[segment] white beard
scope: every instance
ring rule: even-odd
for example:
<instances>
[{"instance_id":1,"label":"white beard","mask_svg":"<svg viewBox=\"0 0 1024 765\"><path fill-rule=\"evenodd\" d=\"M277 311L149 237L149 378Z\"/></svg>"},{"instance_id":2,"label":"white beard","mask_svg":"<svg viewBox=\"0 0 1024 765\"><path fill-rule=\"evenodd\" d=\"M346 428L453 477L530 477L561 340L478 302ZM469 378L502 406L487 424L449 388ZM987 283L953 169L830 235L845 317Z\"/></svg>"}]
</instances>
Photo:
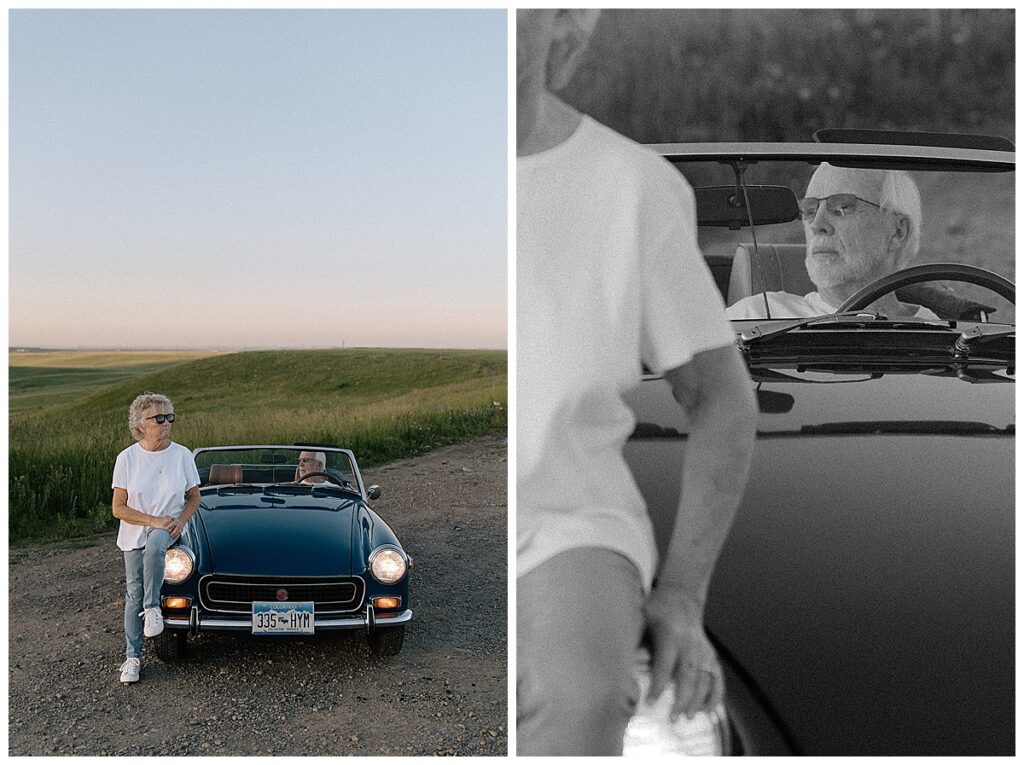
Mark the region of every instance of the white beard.
<instances>
[{"instance_id":1,"label":"white beard","mask_svg":"<svg viewBox=\"0 0 1024 765\"><path fill-rule=\"evenodd\" d=\"M809 251L805 259L805 263L810 280L820 289L834 287L841 284L860 283L865 284L873 280L871 276L875 262L868 257L850 256L849 252L843 255L828 256L811 255Z\"/></svg>"}]
</instances>

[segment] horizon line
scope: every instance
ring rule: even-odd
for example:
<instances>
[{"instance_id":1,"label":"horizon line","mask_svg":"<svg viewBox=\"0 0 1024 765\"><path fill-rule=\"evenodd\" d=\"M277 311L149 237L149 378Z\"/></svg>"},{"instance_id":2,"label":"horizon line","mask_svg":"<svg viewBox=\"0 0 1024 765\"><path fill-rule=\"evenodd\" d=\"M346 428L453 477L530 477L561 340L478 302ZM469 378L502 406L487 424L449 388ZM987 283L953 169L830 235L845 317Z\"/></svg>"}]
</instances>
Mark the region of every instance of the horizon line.
<instances>
[{"instance_id":1,"label":"horizon line","mask_svg":"<svg viewBox=\"0 0 1024 765\"><path fill-rule=\"evenodd\" d=\"M171 352L234 352L288 350L456 350L484 350L507 351L507 347L453 347L423 346L382 346L378 345L352 346L347 345L335 346L190 346L141 347L105 346L51 347L23 345L14 345L8 347L8 353L96 352L146 352L150 353Z\"/></svg>"}]
</instances>

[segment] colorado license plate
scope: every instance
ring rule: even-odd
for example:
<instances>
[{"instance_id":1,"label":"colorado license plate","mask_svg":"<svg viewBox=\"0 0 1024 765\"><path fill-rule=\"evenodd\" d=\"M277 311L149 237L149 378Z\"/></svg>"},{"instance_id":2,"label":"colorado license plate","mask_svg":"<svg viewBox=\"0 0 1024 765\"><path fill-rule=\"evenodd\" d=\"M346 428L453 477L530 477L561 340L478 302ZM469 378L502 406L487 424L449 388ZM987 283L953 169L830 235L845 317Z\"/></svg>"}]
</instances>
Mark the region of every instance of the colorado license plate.
<instances>
[{"instance_id":1,"label":"colorado license plate","mask_svg":"<svg viewBox=\"0 0 1024 765\"><path fill-rule=\"evenodd\" d=\"M314 602L252 602L252 634L314 634Z\"/></svg>"}]
</instances>

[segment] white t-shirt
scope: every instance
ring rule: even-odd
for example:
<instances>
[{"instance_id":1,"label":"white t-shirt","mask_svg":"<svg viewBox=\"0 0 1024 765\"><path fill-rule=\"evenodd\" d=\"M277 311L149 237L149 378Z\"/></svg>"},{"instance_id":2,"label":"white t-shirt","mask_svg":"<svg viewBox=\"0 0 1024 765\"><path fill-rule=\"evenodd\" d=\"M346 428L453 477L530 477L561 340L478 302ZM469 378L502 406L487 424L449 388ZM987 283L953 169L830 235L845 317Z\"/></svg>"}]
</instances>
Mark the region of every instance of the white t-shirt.
<instances>
[{"instance_id":1,"label":"white t-shirt","mask_svg":"<svg viewBox=\"0 0 1024 765\"><path fill-rule=\"evenodd\" d=\"M655 575L657 555L650 518L621 451L635 423L621 395L641 380L641 360L656 373L682 366L699 352L733 344L735 337L724 315L724 304L697 246L693 190L678 171L654 153L585 117L573 135L557 148L517 159L517 572L520 577L559 552L582 546L616 550L635 563L647 588Z\"/></svg>"},{"instance_id":2,"label":"white t-shirt","mask_svg":"<svg viewBox=\"0 0 1024 765\"><path fill-rule=\"evenodd\" d=\"M111 488L127 489L129 507L154 516L179 516L184 508L186 492L201 482L191 451L173 441L167 448L155 452L147 451L138 442L125 449L116 458ZM120 524L117 542L119 548L126 551L144 547L150 527L128 523L122 520Z\"/></svg>"},{"instance_id":3,"label":"white t-shirt","mask_svg":"<svg viewBox=\"0 0 1024 765\"><path fill-rule=\"evenodd\" d=\"M770 307L772 318L810 318L834 313L837 307L826 302L817 291L801 296L780 291L767 292L769 309ZM764 300L761 292L744 298L727 308L726 313L730 319L742 319L765 318ZM931 320L941 320L936 314L922 305L912 318Z\"/></svg>"}]
</instances>

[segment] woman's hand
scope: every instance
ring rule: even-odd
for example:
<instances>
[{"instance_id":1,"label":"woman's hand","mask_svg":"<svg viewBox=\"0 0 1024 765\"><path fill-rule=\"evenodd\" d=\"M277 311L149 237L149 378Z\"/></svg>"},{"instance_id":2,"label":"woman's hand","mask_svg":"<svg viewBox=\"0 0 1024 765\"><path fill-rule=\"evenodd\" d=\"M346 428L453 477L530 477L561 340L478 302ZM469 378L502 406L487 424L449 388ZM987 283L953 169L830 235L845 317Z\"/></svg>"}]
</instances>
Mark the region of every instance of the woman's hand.
<instances>
[{"instance_id":1,"label":"woman's hand","mask_svg":"<svg viewBox=\"0 0 1024 765\"><path fill-rule=\"evenodd\" d=\"M174 517L169 517L169 521L165 528L171 535L173 539L177 540L180 536L184 528L185 524L180 518Z\"/></svg>"},{"instance_id":2,"label":"woman's hand","mask_svg":"<svg viewBox=\"0 0 1024 765\"><path fill-rule=\"evenodd\" d=\"M646 601L644 608L651 645L651 682L648 698L651 702L658 698L670 682L674 685L675 697L671 712L673 722L681 713L691 719L697 712L714 710L724 699L724 681L716 653L705 635L703 624L703 608L689 596L676 590L656 587Z\"/></svg>"}]
</instances>

